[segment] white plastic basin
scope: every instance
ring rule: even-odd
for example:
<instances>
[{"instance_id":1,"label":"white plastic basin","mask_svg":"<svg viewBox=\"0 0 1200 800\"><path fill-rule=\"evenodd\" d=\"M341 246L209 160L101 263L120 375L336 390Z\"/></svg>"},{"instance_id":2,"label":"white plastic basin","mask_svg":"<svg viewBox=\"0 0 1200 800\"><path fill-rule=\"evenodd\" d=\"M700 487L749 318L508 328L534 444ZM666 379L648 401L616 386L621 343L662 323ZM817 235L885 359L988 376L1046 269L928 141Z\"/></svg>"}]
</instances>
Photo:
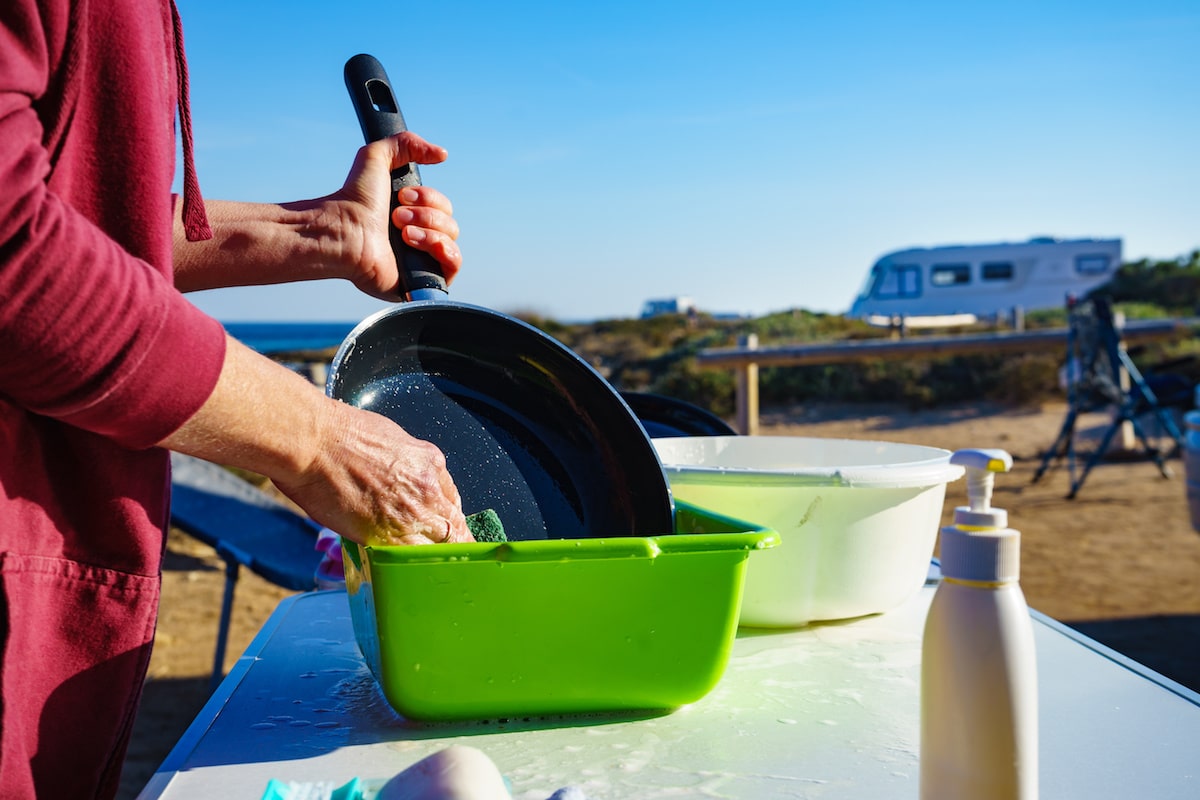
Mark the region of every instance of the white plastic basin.
<instances>
[{"instance_id":1,"label":"white plastic basin","mask_svg":"<svg viewBox=\"0 0 1200 800\"><path fill-rule=\"evenodd\" d=\"M740 625L763 627L796 627L815 621L851 618L886 611L904 602L923 585L934 549L947 483L962 476L963 468L949 463L950 451L923 446L875 441L763 436L655 438L654 443L676 498L774 529L781 535L782 544L748 563Z\"/></svg>"}]
</instances>

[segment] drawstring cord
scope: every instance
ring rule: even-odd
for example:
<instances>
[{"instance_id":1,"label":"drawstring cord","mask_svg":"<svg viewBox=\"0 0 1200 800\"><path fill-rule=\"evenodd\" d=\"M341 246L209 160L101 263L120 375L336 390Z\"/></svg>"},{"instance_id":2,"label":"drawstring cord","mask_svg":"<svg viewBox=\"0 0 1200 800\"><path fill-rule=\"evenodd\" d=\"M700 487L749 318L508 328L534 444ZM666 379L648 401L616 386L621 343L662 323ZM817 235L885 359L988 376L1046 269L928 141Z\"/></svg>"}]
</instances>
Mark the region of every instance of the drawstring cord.
<instances>
[{"instance_id":1,"label":"drawstring cord","mask_svg":"<svg viewBox=\"0 0 1200 800\"><path fill-rule=\"evenodd\" d=\"M213 233L207 218L194 163L194 146L190 105L190 95L187 62L184 51L182 21L175 0L170 1L174 31L178 101L183 155L183 220L187 241L198 241L212 239Z\"/></svg>"}]
</instances>

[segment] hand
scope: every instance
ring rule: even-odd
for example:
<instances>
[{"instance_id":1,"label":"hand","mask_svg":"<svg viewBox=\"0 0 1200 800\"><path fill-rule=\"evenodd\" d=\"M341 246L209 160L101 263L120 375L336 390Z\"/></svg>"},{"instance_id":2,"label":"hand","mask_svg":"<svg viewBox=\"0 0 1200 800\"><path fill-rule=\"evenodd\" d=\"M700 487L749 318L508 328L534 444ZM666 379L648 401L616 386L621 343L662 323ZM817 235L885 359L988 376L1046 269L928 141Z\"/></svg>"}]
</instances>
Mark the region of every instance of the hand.
<instances>
[{"instance_id":1,"label":"hand","mask_svg":"<svg viewBox=\"0 0 1200 800\"><path fill-rule=\"evenodd\" d=\"M354 541L366 543L368 538L413 543L473 540L463 516L459 494L448 471L443 453L433 444L416 439L386 417L331 399L301 376L227 336L225 360L219 380L205 404L180 427L160 441L158 445L217 463L237 466L266 476L318 523Z\"/></svg>"},{"instance_id":2,"label":"hand","mask_svg":"<svg viewBox=\"0 0 1200 800\"><path fill-rule=\"evenodd\" d=\"M178 202L175 223L175 285L181 291L335 278L351 280L363 292L390 301L398 300L399 274L388 237L393 224L401 228L404 242L438 260L448 284L461 268L462 258L456 242L459 232L450 201L435 189L423 186L402 189L399 207L388 217L391 200L391 171L411 162L426 164L444 161L447 151L407 132L361 147L344 186L332 195L286 203L251 203L206 199L206 211L215 236L209 241L187 242Z\"/></svg>"},{"instance_id":3,"label":"hand","mask_svg":"<svg viewBox=\"0 0 1200 800\"><path fill-rule=\"evenodd\" d=\"M317 458L302 475L284 480L274 478L275 485L319 523L358 543L417 544L474 541L463 516L460 496L446 468L445 456L434 444L414 438L385 417L338 402L328 402L329 418L323 421L321 441Z\"/></svg>"},{"instance_id":4,"label":"hand","mask_svg":"<svg viewBox=\"0 0 1200 800\"><path fill-rule=\"evenodd\" d=\"M360 233L361 238L347 237L346 256L352 282L365 293L388 300L396 300L400 274L388 238L388 223L401 227L404 243L433 256L438 261L449 285L461 267L462 257L456 242L459 232L450 201L443 194L428 186L407 187L400 192L400 206L393 211L389 222L388 211L391 204L391 171L411 162L422 164L440 163L448 156L445 150L410 132L406 132L367 145L359 150L350 174L341 190L323 200L344 206L343 212Z\"/></svg>"}]
</instances>

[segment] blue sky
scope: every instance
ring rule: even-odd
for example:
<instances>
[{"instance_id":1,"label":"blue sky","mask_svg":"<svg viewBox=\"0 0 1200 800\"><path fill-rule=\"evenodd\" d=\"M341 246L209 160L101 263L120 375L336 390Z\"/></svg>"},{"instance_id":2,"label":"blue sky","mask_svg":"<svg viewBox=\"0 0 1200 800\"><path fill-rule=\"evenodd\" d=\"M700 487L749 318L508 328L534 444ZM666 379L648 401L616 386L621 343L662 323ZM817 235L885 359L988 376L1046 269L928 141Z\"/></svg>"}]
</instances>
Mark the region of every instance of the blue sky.
<instances>
[{"instance_id":1,"label":"blue sky","mask_svg":"<svg viewBox=\"0 0 1200 800\"><path fill-rule=\"evenodd\" d=\"M847 310L871 263L886 252L912 246L1021 240L1036 236L1123 238L1125 259L1174 258L1200 247L1200 66L1194 56L1200 33L1200 4L1190 0L1055 2L756 2L504 2L465 0L358 2L179 0L190 61L199 177L206 197L279 202L324 194L340 186L362 138L341 77L345 60L362 51L378 57L389 73L410 128L449 149L450 159L421 173L454 201L466 263L450 297L507 312L529 310L567 321L635 316L648 298L685 295L706 311L760 314L793 308L840 313ZM192 300L220 320L358 320L382 306L343 282L198 292Z\"/></svg>"}]
</instances>

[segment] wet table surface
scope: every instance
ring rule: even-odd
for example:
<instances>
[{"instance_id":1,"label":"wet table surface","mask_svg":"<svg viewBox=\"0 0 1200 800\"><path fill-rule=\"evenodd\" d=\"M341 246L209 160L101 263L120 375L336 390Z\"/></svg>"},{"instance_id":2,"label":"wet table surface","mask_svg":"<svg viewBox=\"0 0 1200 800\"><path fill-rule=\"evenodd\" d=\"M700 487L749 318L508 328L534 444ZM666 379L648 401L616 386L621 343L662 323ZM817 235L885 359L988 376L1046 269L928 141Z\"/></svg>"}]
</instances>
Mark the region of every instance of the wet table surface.
<instances>
[{"instance_id":1,"label":"wet table surface","mask_svg":"<svg viewBox=\"0 0 1200 800\"><path fill-rule=\"evenodd\" d=\"M888 614L782 632L740 631L723 680L704 698L686 707L660 715L597 715L447 724L416 724L392 712L356 648L345 592L310 592L283 601L141 794L140 798L260 799L270 778L297 782L383 780L450 744L466 744L486 752L509 781L516 800L544 800L564 785L579 787L589 800L635 800L639 798L898 798L917 797L921 631L934 588L927 584L910 602ZM1200 696L1035 612L1040 706L1040 790L1044 798L1142 797L1163 799L1200 797Z\"/></svg>"}]
</instances>

